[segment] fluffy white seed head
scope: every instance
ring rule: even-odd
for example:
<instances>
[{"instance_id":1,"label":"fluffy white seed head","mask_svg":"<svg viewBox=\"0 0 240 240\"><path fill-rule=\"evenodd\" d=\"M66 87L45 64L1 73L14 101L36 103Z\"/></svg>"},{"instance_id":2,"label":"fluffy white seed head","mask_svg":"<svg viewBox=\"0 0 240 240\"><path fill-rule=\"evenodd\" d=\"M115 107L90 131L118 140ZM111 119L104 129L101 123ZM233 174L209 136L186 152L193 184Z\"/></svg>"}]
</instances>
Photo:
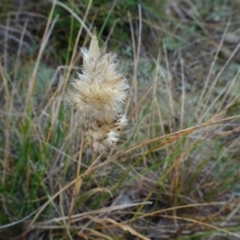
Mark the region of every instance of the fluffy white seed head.
<instances>
[{"instance_id":1,"label":"fluffy white seed head","mask_svg":"<svg viewBox=\"0 0 240 240\"><path fill-rule=\"evenodd\" d=\"M96 151L103 152L114 144L118 140L120 131L127 123L127 119L125 115L123 115L123 105L128 93L129 86L125 77L121 74L117 72L117 56L113 53L108 53L104 50L100 51L96 35L94 32L89 49L83 48L81 50L83 58L83 62L82 73L78 73L71 85L73 87L66 93L66 99L72 107L77 109L81 119L83 121L86 128L86 135L89 145Z\"/></svg>"}]
</instances>

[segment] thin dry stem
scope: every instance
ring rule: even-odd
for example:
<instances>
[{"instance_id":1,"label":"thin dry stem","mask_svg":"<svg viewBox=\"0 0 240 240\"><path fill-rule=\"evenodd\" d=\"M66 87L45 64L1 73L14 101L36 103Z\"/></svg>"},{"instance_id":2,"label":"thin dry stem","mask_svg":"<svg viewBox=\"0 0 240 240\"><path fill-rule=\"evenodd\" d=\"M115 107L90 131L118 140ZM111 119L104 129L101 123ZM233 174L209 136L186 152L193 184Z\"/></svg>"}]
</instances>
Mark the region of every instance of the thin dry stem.
<instances>
[{"instance_id":1,"label":"thin dry stem","mask_svg":"<svg viewBox=\"0 0 240 240\"><path fill-rule=\"evenodd\" d=\"M31 100L33 93L35 85L36 78L37 72L40 62L40 60L42 56L51 32L49 31L51 28L51 22L53 15L56 3L56 0L54 0L52 6L49 17L47 23L42 40L42 42L40 46L40 50L39 50L37 58L32 75L30 79L29 84L27 96L26 101L26 106L28 109L30 102L31 104ZM55 17L54 22L53 20L52 26L56 23L57 17Z\"/></svg>"},{"instance_id":2,"label":"thin dry stem","mask_svg":"<svg viewBox=\"0 0 240 240\"><path fill-rule=\"evenodd\" d=\"M76 181L72 196L71 203L68 216L69 217L68 221L70 222L72 213L75 205L76 199L81 187L82 183L82 179L80 177L80 172L82 161L82 156L84 148L84 132L83 130L82 135L81 143L80 147L78 163L76 175L76 179L80 179L77 181Z\"/></svg>"}]
</instances>

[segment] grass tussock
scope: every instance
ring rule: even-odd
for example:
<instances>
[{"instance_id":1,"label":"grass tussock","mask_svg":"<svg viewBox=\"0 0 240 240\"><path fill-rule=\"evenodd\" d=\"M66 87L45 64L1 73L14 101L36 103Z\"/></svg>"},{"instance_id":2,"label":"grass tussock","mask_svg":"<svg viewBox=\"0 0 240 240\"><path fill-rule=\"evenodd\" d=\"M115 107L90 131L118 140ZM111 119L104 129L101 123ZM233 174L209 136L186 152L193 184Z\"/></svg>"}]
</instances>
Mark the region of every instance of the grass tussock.
<instances>
[{"instance_id":1,"label":"grass tussock","mask_svg":"<svg viewBox=\"0 0 240 240\"><path fill-rule=\"evenodd\" d=\"M1 33L0 92L0 125L0 235L0 239L146 239L240 239L240 204L239 125L240 121L239 108L240 83L239 52L240 45L238 36L240 4L236 1L215 1L207 4L203 1L152 1L138 5L136 1L109 4L104 2L84 1L80 3L57 1L44 5L49 11L48 16L39 5L14 6L6 2L0 4ZM111 85L108 81L102 90L99 84L91 81L92 61L97 59L102 64L97 71L106 68L102 75L115 76ZM94 52L83 50L83 60L79 47L89 45L91 39L97 40L101 43L107 41L110 50L101 54L96 46ZM77 80L85 80L86 75L91 77L86 82L99 93L106 90L108 95L92 98L90 88L83 82L77 84ZM73 93L68 93L67 97L80 113L80 115L63 100L72 82ZM122 57L117 70L111 51L115 51ZM114 89L116 83L122 88L116 98L108 92ZM92 35L94 25L100 30L98 36ZM80 103L76 101L76 93L81 93ZM126 77L130 87L128 98L125 91L128 87ZM114 132L120 124L121 135ZM85 121L89 124L89 115L92 125L83 126ZM102 113L102 106L107 106L106 113ZM109 137L118 143L109 144ZM121 102L126 99L125 110ZM101 133L96 130L100 122ZM115 72L124 72L125 77ZM91 146L102 153L94 152ZM109 68L103 63L108 61ZM85 135L89 144L85 144ZM83 110L83 103L88 104ZM106 136L108 141L101 140ZM34 25L34 20L40 24Z\"/></svg>"}]
</instances>

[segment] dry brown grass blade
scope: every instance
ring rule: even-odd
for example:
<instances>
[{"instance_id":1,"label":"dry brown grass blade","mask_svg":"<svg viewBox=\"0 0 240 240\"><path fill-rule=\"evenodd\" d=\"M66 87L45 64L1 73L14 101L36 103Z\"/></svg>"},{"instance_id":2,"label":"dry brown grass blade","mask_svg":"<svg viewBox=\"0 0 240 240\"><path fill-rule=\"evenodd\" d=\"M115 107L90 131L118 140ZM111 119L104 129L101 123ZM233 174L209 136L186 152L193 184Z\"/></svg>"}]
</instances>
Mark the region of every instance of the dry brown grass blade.
<instances>
[{"instance_id":1,"label":"dry brown grass blade","mask_svg":"<svg viewBox=\"0 0 240 240\"><path fill-rule=\"evenodd\" d=\"M5 95L7 99L6 103L7 101L8 103L11 99L11 96L9 91L7 82L7 78L2 65L0 60L0 75L3 83L3 87L6 95Z\"/></svg>"},{"instance_id":2,"label":"dry brown grass blade","mask_svg":"<svg viewBox=\"0 0 240 240\"><path fill-rule=\"evenodd\" d=\"M81 19L76 13L71 10L73 9L71 9L65 4L57 0L52 0L52 2L56 1L56 4L60 6L66 10L81 24L80 31L81 32L83 28L84 28L87 33L91 38L92 36L92 34L89 28L87 27L86 22L86 18ZM90 0L87 7L86 13L88 14L90 7L92 4L92 0Z\"/></svg>"},{"instance_id":3,"label":"dry brown grass blade","mask_svg":"<svg viewBox=\"0 0 240 240\"><path fill-rule=\"evenodd\" d=\"M152 151L155 151L168 144L173 142L177 140L183 136L185 136L192 132L193 132L194 128L193 130L191 129L189 130L187 130L183 132L177 133L179 134L174 134L174 135L169 137L169 138L162 142L152 149Z\"/></svg>"},{"instance_id":4,"label":"dry brown grass blade","mask_svg":"<svg viewBox=\"0 0 240 240\"><path fill-rule=\"evenodd\" d=\"M90 211L72 215L71 219L71 223L73 223L77 222L83 218L87 217L89 218L90 216L97 215L99 214L104 215L111 212L121 210L127 208L134 207L142 205L148 205L153 203L149 201L145 201L143 202L142 202L126 204L117 205L113 206L105 207L98 209ZM54 222L60 222L65 220L68 219L68 216L62 216L64 217L60 217L52 219L46 221L45 224L50 224Z\"/></svg>"},{"instance_id":5,"label":"dry brown grass blade","mask_svg":"<svg viewBox=\"0 0 240 240\"><path fill-rule=\"evenodd\" d=\"M32 75L30 79L29 84L27 96L26 101L26 106L28 107L31 102L31 100L33 93L35 85L36 78L37 72L43 52L46 46L47 40L49 36L48 35L48 30L49 32L51 22L56 4L56 0L54 0L52 6L49 17L47 23L42 40L42 42L40 46L40 50L39 50L37 58Z\"/></svg>"},{"instance_id":6,"label":"dry brown grass blade","mask_svg":"<svg viewBox=\"0 0 240 240\"><path fill-rule=\"evenodd\" d=\"M88 6L85 13L83 20L79 17L69 8L64 4L56 0L54 0L55 4L56 4L62 7L71 13L81 24L81 26L78 32L77 38L76 38L73 51L69 65L68 70L64 79L64 82L61 91L64 92L66 88L67 84L71 71L72 70L74 61L76 56L78 44L83 28L87 31L88 35L92 37L92 34L87 26L86 27L85 21L89 13L90 8L92 4L92 0L90 2L89 0ZM59 101L57 105L55 113L53 117L53 121L52 120L51 126L49 130L48 135L46 139L46 142L49 142L52 135L53 129L56 121L54 121L57 117L58 112L60 107L61 101ZM53 97L59 93L56 91Z\"/></svg>"},{"instance_id":7,"label":"dry brown grass blade","mask_svg":"<svg viewBox=\"0 0 240 240\"><path fill-rule=\"evenodd\" d=\"M101 155L97 158L96 158L86 171L77 178L76 178L65 186L52 196L50 197L48 201L41 206L37 213L34 217L30 224L28 225L28 229L24 232L27 233L29 229L31 229L32 226L36 220L47 206L58 196L63 192L69 188L73 185L80 181L80 179L81 179L89 174L94 170L94 166L98 161L101 157ZM70 218L68 217L67 217L68 219ZM77 185L79 186L78 183Z\"/></svg>"},{"instance_id":8,"label":"dry brown grass blade","mask_svg":"<svg viewBox=\"0 0 240 240\"><path fill-rule=\"evenodd\" d=\"M137 47L135 43L134 30L132 19L130 12L128 12L128 17L130 26L132 42L133 51L134 65L134 70L132 82L132 88L134 92L134 103L136 106L137 102L138 83L137 78L137 72L139 60L140 54L141 45L142 29L142 11L140 5L138 5L138 9L139 15L138 19L139 21L139 28L137 42Z\"/></svg>"},{"instance_id":9,"label":"dry brown grass blade","mask_svg":"<svg viewBox=\"0 0 240 240\"><path fill-rule=\"evenodd\" d=\"M200 221L188 218L186 218L174 216L161 215L161 217L167 218L170 219L174 219L181 220L197 224L211 229L217 230L217 231L225 233L231 236L233 236L239 238L240 238L240 235L235 233L233 233L222 228Z\"/></svg>"},{"instance_id":10,"label":"dry brown grass blade","mask_svg":"<svg viewBox=\"0 0 240 240\"><path fill-rule=\"evenodd\" d=\"M84 135L85 133L83 129L82 133L81 144L80 146L79 157L77 169L76 175L76 179L80 179L77 181L76 181L72 196L72 198L71 202L68 216L69 218L69 223L71 218L71 217L74 207L76 199L77 196L80 190L82 183L82 178L80 176L80 172L82 160L82 156L84 147Z\"/></svg>"},{"instance_id":11,"label":"dry brown grass blade","mask_svg":"<svg viewBox=\"0 0 240 240\"><path fill-rule=\"evenodd\" d=\"M102 233L99 231L95 230L92 228L87 228L86 230L88 231L87 234L82 233L84 232L79 232L78 235L79 236L86 240L88 240L88 236L91 235L88 233L91 233L92 237L95 237L91 239L101 239L112 240L112 237Z\"/></svg>"},{"instance_id":12,"label":"dry brown grass blade","mask_svg":"<svg viewBox=\"0 0 240 240\"><path fill-rule=\"evenodd\" d=\"M240 199L238 199L236 200L228 203L224 201L222 202L217 202L203 203L199 203L183 205L179 206L171 207L154 211L149 213L145 213L141 215L138 217L136 218L144 218L150 216L157 216L163 213L165 213L169 211L174 211L182 209L196 208L201 207L222 206L223 209L231 209L237 206L239 206L240 200Z\"/></svg>"},{"instance_id":13,"label":"dry brown grass blade","mask_svg":"<svg viewBox=\"0 0 240 240\"><path fill-rule=\"evenodd\" d=\"M25 217L17 221L12 222L8 224L2 225L0 227L0 231L2 229L11 227L20 223L22 223L35 214L39 209L37 209L37 210Z\"/></svg>"},{"instance_id":14,"label":"dry brown grass blade","mask_svg":"<svg viewBox=\"0 0 240 240\"><path fill-rule=\"evenodd\" d=\"M150 240L150 238L148 238L139 233L129 226L121 223L119 223L112 219L108 218L103 218L105 219L95 219L94 221L101 223L108 222L114 224L112 225L120 228L122 229L122 230L130 232L131 234L139 238L139 239L146 240Z\"/></svg>"},{"instance_id":15,"label":"dry brown grass blade","mask_svg":"<svg viewBox=\"0 0 240 240\"><path fill-rule=\"evenodd\" d=\"M128 118L130 120L134 115L140 107L142 104L146 99L151 90L156 86L157 82L156 80L149 88L142 98L134 109L131 113Z\"/></svg>"},{"instance_id":16,"label":"dry brown grass blade","mask_svg":"<svg viewBox=\"0 0 240 240\"><path fill-rule=\"evenodd\" d=\"M8 155L10 148L10 140L9 131L10 123L10 119L9 116L5 122L5 126L3 126L3 128L6 132L5 133L6 138L5 141L5 148L4 161L3 165L4 171L3 170L1 175L2 183L4 186L5 184L5 177L7 172L10 171L10 165ZM12 107L13 101L11 101L11 95L8 86L6 73L5 75L4 70L1 63L0 64L0 75L2 79L3 83L3 86L5 94L5 106L6 112L10 112L7 114L10 114L12 110Z\"/></svg>"},{"instance_id":17,"label":"dry brown grass blade","mask_svg":"<svg viewBox=\"0 0 240 240\"><path fill-rule=\"evenodd\" d=\"M153 149L155 150L160 147L164 146L165 143L171 142L177 139L182 136L185 136L197 129L203 128L209 126L225 122L236 119L240 118L240 115L235 115L237 116L234 116L218 120L214 121L208 121L202 124L197 125L193 127L188 128L172 133L146 141L142 143L136 145L130 148L124 152L125 154L130 152L147 145L163 139L168 139L163 143L161 143L156 147Z\"/></svg>"}]
</instances>

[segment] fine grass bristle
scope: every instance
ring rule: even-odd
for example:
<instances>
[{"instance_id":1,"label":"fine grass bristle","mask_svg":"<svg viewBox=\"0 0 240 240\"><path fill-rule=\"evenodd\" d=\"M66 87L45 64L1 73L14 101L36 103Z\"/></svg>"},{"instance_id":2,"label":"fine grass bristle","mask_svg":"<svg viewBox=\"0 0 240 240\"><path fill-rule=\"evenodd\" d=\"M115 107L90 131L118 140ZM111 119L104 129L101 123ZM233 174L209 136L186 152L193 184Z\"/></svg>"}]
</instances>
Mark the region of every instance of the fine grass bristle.
<instances>
[{"instance_id":1,"label":"fine grass bristle","mask_svg":"<svg viewBox=\"0 0 240 240\"><path fill-rule=\"evenodd\" d=\"M82 121L86 132L88 143L94 151L102 153L106 151L106 148L112 148L114 143L116 143L119 137L119 134L122 129L127 123L127 119L123 112L123 104L126 98L129 87L127 80L122 74L118 73L116 68L117 66L116 54L112 53L106 53L106 50L100 50L96 34L96 28L94 31L90 44L89 49L83 48L81 50L83 58L83 64L82 73L78 73L76 79L71 84L72 89L68 90L66 96L66 100L70 106L76 108L79 114L79 120Z\"/></svg>"},{"instance_id":2,"label":"fine grass bristle","mask_svg":"<svg viewBox=\"0 0 240 240\"><path fill-rule=\"evenodd\" d=\"M146 1L141 4L137 1L87 1L66 3L58 1L47 3L27 3L23 5L14 5L4 0L0 4L1 34L0 47L0 125L0 239L57 239L145 239L202 239L240 239L240 182L239 147L240 117L239 112L240 100L239 39L238 35L240 6L237 1L168 1Z\"/></svg>"}]
</instances>

